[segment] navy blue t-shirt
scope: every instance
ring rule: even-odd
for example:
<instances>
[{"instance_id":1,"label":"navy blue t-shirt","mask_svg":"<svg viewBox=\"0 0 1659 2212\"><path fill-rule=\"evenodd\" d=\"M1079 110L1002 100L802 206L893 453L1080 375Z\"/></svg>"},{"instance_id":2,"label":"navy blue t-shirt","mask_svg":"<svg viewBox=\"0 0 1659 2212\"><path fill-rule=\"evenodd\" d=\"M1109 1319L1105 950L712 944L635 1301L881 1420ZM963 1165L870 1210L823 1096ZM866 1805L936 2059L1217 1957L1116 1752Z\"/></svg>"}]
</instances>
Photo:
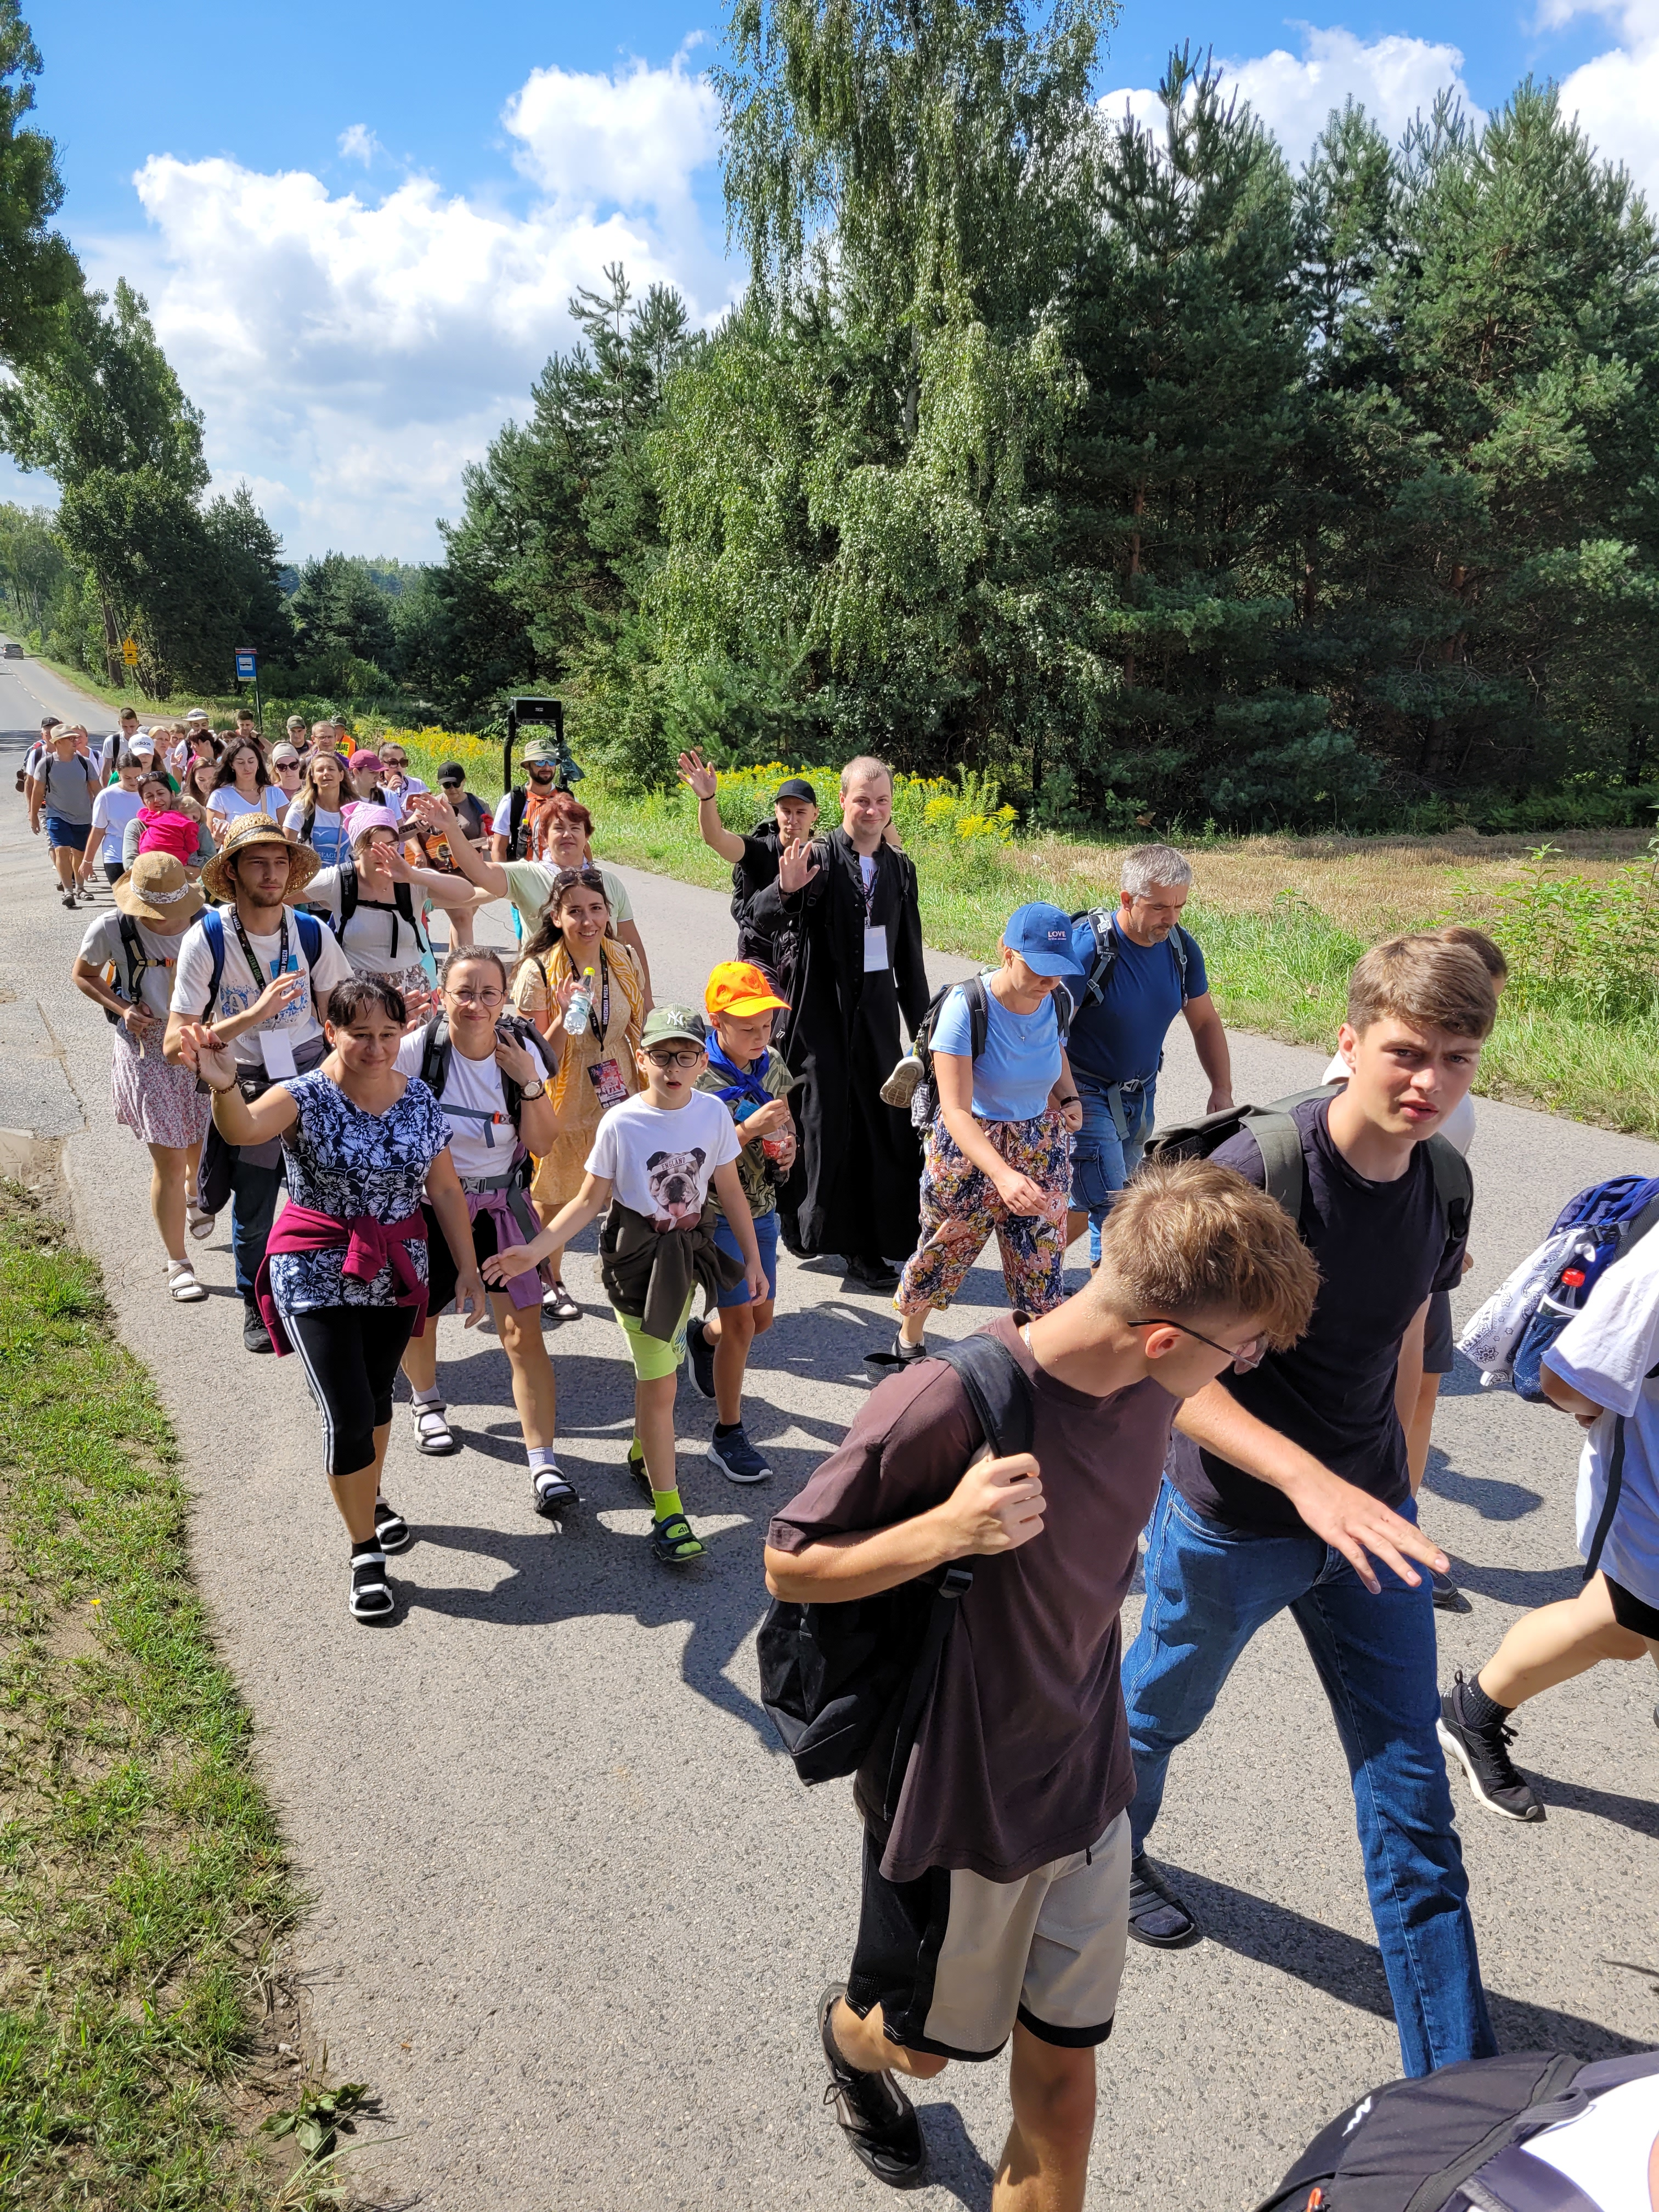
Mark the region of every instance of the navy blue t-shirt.
<instances>
[{"instance_id":1,"label":"navy blue t-shirt","mask_svg":"<svg viewBox=\"0 0 1659 2212\"><path fill-rule=\"evenodd\" d=\"M1157 1073L1169 1027L1184 1004L1181 972L1172 939L1146 948L1135 943L1119 928L1115 913L1109 925L1118 951L1097 1005L1078 986L1079 1006L1069 1034L1068 1052L1072 1070L1106 1083L1146 1080ZM1202 954L1189 934L1184 939L1188 958L1184 996L1189 1000L1203 996L1209 988ZM1073 927L1073 960L1086 978L1096 961L1095 933L1085 917Z\"/></svg>"}]
</instances>

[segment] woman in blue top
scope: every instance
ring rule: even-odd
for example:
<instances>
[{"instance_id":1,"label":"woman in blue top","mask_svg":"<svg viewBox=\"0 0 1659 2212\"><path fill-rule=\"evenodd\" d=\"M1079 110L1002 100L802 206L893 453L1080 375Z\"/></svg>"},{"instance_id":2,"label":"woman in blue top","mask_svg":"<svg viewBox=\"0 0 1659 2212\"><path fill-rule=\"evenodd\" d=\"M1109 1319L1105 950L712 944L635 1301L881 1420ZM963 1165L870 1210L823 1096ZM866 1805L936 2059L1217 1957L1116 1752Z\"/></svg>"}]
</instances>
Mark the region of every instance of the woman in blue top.
<instances>
[{"instance_id":1,"label":"woman in blue top","mask_svg":"<svg viewBox=\"0 0 1659 2212\"><path fill-rule=\"evenodd\" d=\"M1062 1302L1070 1140L1082 1117L1060 1032L1054 994L1061 981L1076 980L1069 921L1059 908L1037 902L1018 909L1004 930L1000 969L985 975L987 1030L983 1049L973 1055L970 1007L963 986L952 992L940 1010L930 1040L937 1109L927 1136L921 1189L921 1237L894 1299L902 1325L888 1358L902 1364L923 1356L927 1314L947 1307L991 1233L996 1234L1007 1293L1016 1311L1041 1315Z\"/></svg>"}]
</instances>

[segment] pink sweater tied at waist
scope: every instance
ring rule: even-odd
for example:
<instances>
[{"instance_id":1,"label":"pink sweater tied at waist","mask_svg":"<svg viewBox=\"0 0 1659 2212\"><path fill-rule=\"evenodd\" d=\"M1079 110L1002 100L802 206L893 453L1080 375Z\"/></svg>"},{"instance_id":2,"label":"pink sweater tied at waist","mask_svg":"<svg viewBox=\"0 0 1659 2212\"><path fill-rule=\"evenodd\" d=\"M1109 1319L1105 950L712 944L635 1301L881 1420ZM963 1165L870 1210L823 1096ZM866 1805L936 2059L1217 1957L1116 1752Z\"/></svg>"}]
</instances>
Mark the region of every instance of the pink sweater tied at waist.
<instances>
[{"instance_id":1,"label":"pink sweater tied at waist","mask_svg":"<svg viewBox=\"0 0 1659 2212\"><path fill-rule=\"evenodd\" d=\"M416 1307L415 1332L422 1329L428 1305L428 1286L417 1277L408 1245L428 1241L425 1222L419 1208L396 1223L384 1224L365 1213L348 1221L290 1202L276 1219L256 1281L256 1299L276 1352L281 1357L291 1350L270 1286L270 1260L279 1255L311 1253L345 1246L343 1274L367 1284L389 1266L399 1289L393 1304Z\"/></svg>"}]
</instances>

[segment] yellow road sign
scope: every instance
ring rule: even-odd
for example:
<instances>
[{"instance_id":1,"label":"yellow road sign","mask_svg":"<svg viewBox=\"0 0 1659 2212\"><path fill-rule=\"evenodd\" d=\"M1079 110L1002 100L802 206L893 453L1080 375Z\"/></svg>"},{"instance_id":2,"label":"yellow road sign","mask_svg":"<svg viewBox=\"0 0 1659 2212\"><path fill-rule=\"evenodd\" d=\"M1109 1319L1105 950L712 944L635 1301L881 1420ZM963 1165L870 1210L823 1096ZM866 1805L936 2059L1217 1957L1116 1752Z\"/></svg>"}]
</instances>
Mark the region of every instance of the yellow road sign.
<instances>
[{"instance_id":1,"label":"yellow road sign","mask_svg":"<svg viewBox=\"0 0 1659 2212\"><path fill-rule=\"evenodd\" d=\"M129 635L122 642L121 652L124 663L130 667L136 665L138 657L138 648L137 640Z\"/></svg>"}]
</instances>

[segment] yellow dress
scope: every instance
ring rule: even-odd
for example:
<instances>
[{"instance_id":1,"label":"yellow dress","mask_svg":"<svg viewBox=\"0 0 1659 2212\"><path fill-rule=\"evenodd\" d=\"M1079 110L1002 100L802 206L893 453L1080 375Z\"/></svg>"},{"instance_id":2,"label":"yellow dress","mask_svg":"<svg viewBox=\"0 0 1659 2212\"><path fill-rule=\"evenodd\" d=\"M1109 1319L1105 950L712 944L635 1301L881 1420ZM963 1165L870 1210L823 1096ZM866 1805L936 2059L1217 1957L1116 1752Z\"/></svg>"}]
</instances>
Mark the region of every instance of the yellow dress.
<instances>
[{"instance_id":1,"label":"yellow dress","mask_svg":"<svg viewBox=\"0 0 1659 2212\"><path fill-rule=\"evenodd\" d=\"M516 971L512 988L513 1003L563 1051L550 1090L559 1131L551 1151L535 1159L531 1195L544 1221L579 1194L603 1106L587 1070L605 1058L614 1061L627 1095L641 1088L635 1060L643 1022L644 982L635 954L619 940L606 938L595 966L592 1012L587 1029L578 1037L566 1035L556 1011L556 988L577 971L562 941L544 955L526 957ZM608 1018L603 1036L599 1034L606 976L610 982Z\"/></svg>"}]
</instances>

